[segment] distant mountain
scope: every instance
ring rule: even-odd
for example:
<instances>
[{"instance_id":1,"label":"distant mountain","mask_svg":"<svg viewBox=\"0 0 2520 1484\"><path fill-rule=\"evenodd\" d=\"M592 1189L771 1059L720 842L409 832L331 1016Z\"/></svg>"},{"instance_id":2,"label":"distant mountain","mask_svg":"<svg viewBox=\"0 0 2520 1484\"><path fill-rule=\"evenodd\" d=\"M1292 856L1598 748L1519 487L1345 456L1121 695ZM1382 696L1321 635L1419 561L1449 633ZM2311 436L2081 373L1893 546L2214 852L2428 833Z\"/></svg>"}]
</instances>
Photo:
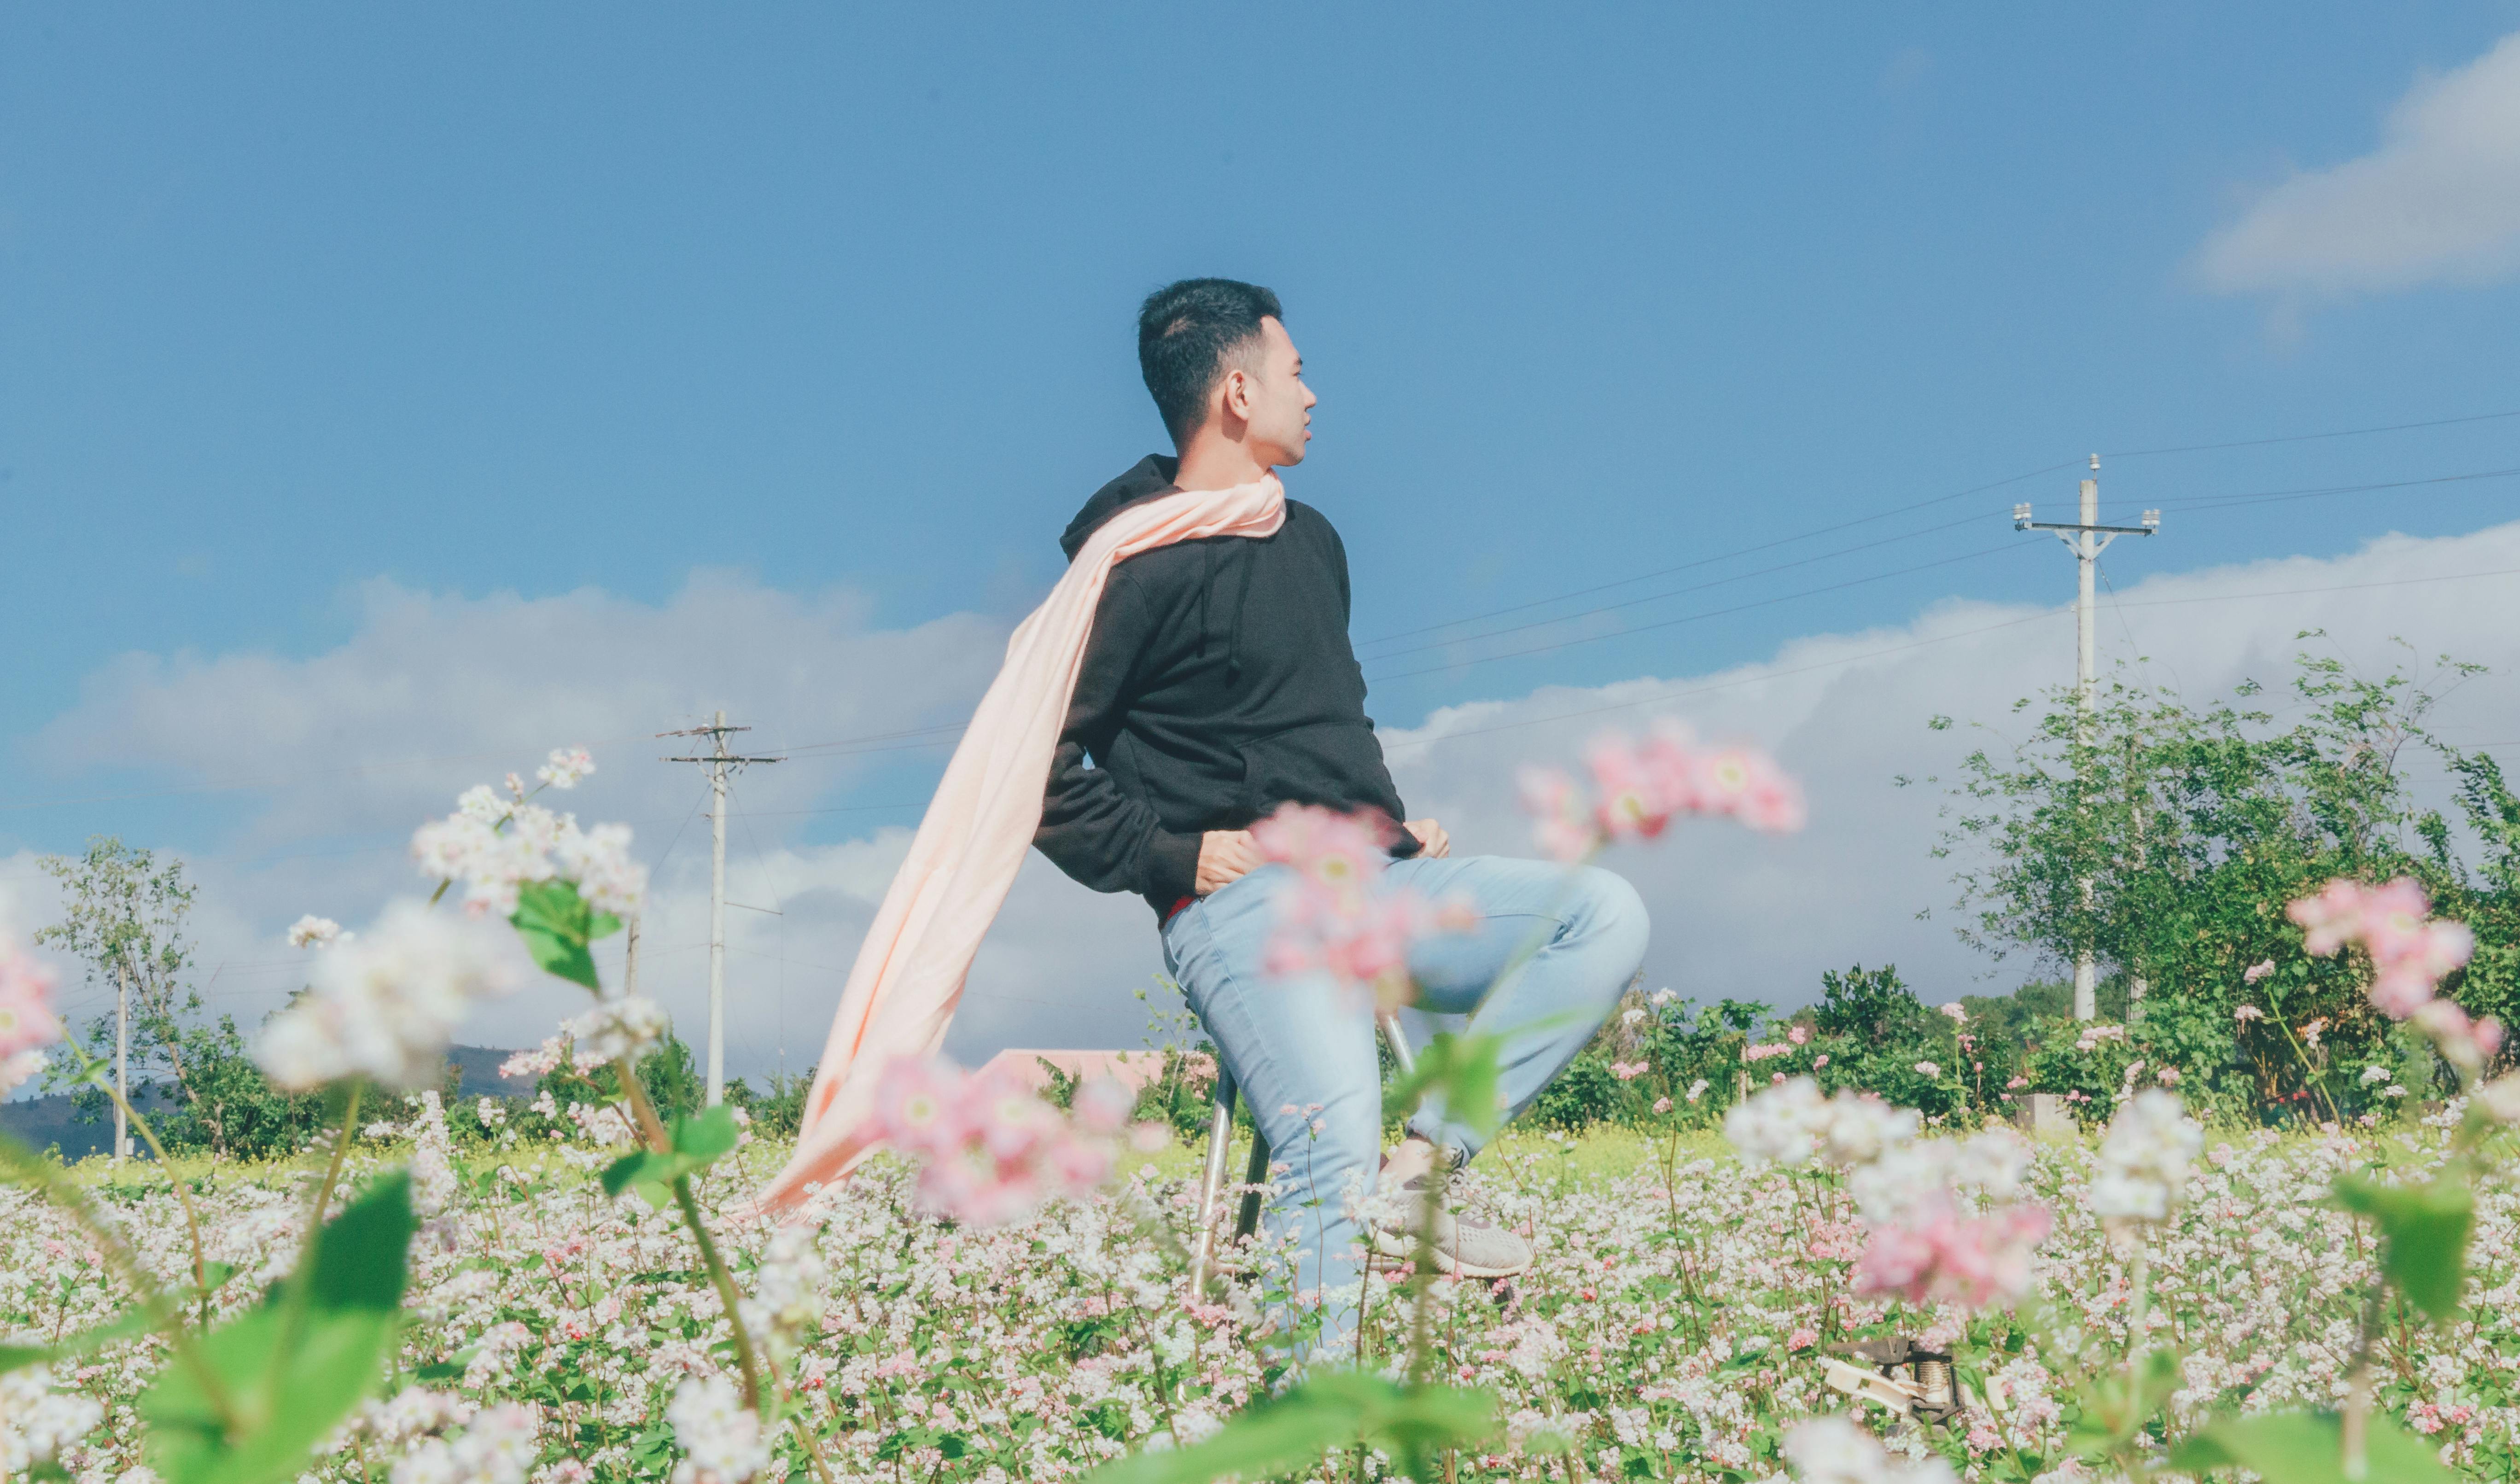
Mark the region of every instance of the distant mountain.
<instances>
[{"instance_id":1,"label":"distant mountain","mask_svg":"<svg viewBox=\"0 0 2520 1484\"><path fill-rule=\"evenodd\" d=\"M111 1152L112 1127L111 1113L94 1122L80 1122L69 1094L57 1094L31 1099L0 1102L0 1129L37 1151L57 1146L65 1161ZM533 1078L502 1079L498 1068L514 1052L502 1049L457 1046L450 1048L448 1059L461 1073L457 1096L528 1097L534 1092ZM135 1099L147 1112L150 1106L145 1094Z\"/></svg>"}]
</instances>

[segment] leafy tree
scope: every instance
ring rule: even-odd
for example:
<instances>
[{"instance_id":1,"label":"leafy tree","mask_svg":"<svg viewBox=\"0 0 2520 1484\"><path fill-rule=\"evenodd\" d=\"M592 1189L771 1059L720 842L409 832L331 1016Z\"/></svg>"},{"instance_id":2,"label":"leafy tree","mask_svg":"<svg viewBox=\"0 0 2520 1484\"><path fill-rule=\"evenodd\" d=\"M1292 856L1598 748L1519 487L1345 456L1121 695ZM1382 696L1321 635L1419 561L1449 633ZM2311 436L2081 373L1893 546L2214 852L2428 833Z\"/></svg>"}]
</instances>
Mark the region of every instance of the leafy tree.
<instances>
[{"instance_id":1,"label":"leafy tree","mask_svg":"<svg viewBox=\"0 0 2520 1484\"><path fill-rule=\"evenodd\" d=\"M2466 755L2425 728L2441 688L2480 672L2446 658L2427 681L2399 669L2367 679L2333 657L2301 653L2280 714L2255 681L2205 706L2117 681L2103 689L2087 718L2062 687L2016 745L1974 750L1962 763L1937 856L1958 860L1963 940L1999 959L2025 954L2046 970L2063 969L2088 946L2125 994L2130 1047L2145 1080L2173 1067L2189 1099L2231 1112L2288 1107L2329 1118L2367 1105L2361 1067L2404 1058L2410 1047L2363 998L2368 967L2356 958L2308 958L2283 907L2334 877L2418 877L2443 915L2466 919L2480 934L2478 961L2445 988L2471 1011L2509 1013L2520 990L2520 809L2490 758ZM2033 1017L2023 1028L2030 1062L2057 1083L2041 1091L2083 1090L2105 1069L2061 1057L2080 1029L2063 1017ZM2413 755L2436 756L2457 781L2464 830L2413 799L2405 766ZM2123 1083L2092 1092L2103 1103Z\"/></svg>"},{"instance_id":2,"label":"leafy tree","mask_svg":"<svg viewBox=\"0 0 2520 1484\"><path fill-rule=\"evenodd\" d=\"M196 894L179 860L164 860L111 836L98 836L81 855L45 857L38 866L61 882L66 903L62 920L36 932L36 939L86 961L89 981L111 994L127 982L129 993L128 1067L136 1105L152 1112L152 1122L170 1150L207 1150L220 1157L259 1157L296 1148L323 1124L322 1099L313 1095L292 1097L273 1091L251 1058L232 1016L208 1016L191 975L194 955L184 927ZM114 1045L114 1016L109 1011L90 1020L80 1036L91 1056L110 1060ZM110 1117L110 1102L95 1089L78 1084L72 1102L85 1122ZM55 1068L53 1086L64 1086L63 1069Z\"/></svg>"}]
</instances>

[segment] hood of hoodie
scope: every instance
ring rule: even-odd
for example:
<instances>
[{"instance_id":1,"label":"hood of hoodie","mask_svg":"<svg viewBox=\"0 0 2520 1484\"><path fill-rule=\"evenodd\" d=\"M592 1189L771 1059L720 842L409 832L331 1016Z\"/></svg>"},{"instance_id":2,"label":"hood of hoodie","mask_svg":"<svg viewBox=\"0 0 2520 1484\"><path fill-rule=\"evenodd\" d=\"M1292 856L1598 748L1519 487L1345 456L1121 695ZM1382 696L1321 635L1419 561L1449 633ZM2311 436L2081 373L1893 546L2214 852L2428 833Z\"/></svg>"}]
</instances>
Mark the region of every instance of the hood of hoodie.
<instances>
[{"instance_id":1,"label":"hood of hoodie","mask_svg":"<svg viewBox=\"0 0 2520 1484\"><path fill-rule=\"evenodd\" d=\"M1174 491L1178 460L1162 455L1149 455L1102 487L1085 504L1058 538L1065 556L1072 562L1083 545L1100 526L1127 507Z\"/></svg>"}]
</instances>

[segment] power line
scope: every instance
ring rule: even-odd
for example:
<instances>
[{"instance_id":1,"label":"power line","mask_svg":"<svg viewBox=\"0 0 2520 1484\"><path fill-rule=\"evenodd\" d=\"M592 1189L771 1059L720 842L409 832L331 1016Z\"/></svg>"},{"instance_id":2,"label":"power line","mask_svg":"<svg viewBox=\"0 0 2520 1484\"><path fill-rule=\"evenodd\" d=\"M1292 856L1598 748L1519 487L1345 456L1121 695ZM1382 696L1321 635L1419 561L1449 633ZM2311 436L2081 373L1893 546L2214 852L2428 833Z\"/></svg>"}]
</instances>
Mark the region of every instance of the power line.
<instances>
[{"instance_id":1,"label":"power line","mask_svg":"<svg viewBox=\"0 0 2520 1484\"><path fill-rule=\"evenodd\" d=\"M1817 663L1687 688L1583 709L1448 733L1433 738L1388 742L1390 747L1428 747L1462 738L1521 729L1642 707L1845 666L2065 615L2072 609L2060 607L2016 618ZM2143 607L2237 601L2446 582L2520 574L2520 567L2476 572L2170 600L2149 600L2121 606Z\"/></svg>"},{"instance_id":2,"label":"power line","mask_svg":"<svg viewBox=\"0 0 2520 1484\"><path fill-rule=\"evenodd\" d=\"M2487 422L2520 417L2520 410L2490 414L2348 429L2216 443L2201 444L2103 453L2108 458L2128 458L2273 445Z\"/></svg>"},{"instance_id":3,"label":"power line","mask_svg":"<svg viewBox=\"0 0 2520 1484\"><path fill-rule=\"evenodd\" d=\"M2008 543L1946 559L1757 601L1623 629L1614 633L1586 636L1450 663L1368 677L1376 682L1454 670L1503 659L1543 652L1714 618L1860 586L1920 571L2021 549L2017 543Z\"/></svg>"}]
</instances>

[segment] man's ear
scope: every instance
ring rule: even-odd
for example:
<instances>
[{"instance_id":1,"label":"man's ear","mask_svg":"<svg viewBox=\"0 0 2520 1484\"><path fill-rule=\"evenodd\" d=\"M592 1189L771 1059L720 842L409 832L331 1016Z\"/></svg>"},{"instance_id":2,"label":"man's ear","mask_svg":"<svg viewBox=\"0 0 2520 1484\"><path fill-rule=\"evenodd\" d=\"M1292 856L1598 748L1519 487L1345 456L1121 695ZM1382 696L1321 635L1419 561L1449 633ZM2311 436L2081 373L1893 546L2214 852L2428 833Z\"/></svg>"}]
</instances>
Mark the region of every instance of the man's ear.
<instances>
[{"instance_id":1,"label":"man's ear","mask_svg":"<svg viewBox=\"0 0 2520 1484\"><path fill-rule=\"evenodd\" d=\"M1239 367L1229 367L1220 380L1221 408L1225 416L1238 422L1247 422L1252 410L1252 380L1247 371Z\"/></svg>"}]
</instances>

